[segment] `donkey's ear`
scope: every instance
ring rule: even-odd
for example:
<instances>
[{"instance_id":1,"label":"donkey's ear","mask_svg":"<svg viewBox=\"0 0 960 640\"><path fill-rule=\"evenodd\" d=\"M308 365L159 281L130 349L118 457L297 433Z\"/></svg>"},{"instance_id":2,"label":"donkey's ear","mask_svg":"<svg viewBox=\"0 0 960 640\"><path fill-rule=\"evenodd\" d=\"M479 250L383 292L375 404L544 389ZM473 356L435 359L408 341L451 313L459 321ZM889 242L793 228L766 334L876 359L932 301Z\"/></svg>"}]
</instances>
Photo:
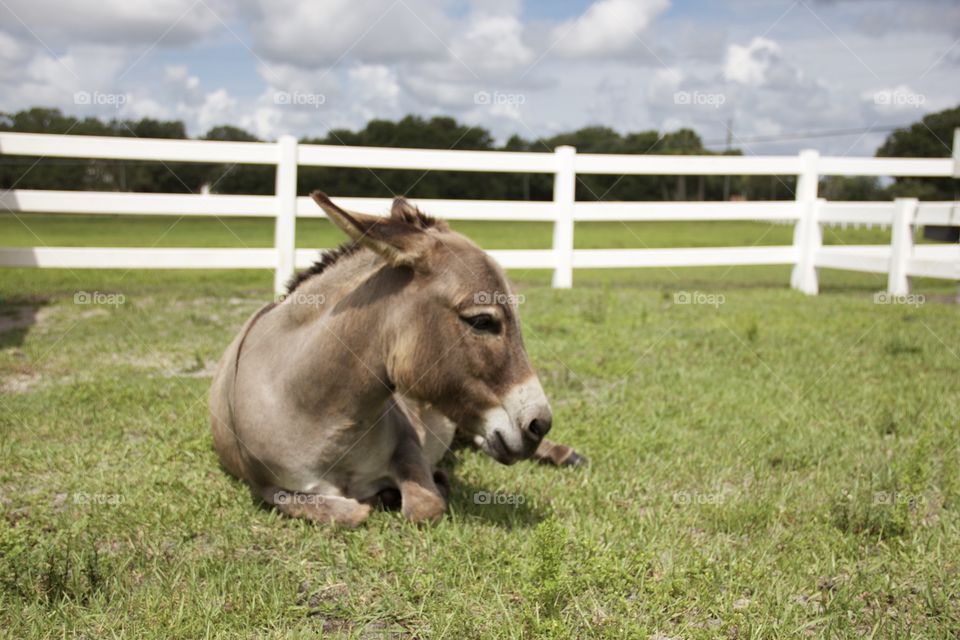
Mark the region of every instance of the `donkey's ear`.
<instances>
[{"instance_id":1,"label":"donkey's ear","mask_svg":"<svg viewBox=\"0 0 960 640\"><path fill-rule=\"evenodd\" d=\"M419 211L404 198L398 195L393 201L391 212L391 218L403 221L412 224L417 224L420 219Z\"/></svg>"},{"instance_id":2,"label":"donkey's ear","mask_svg":"<svg viewBox=\"0 0 960 640\"><path fill-rule=\"evenodd\" d=\"M373 250L393 266L412 266L425 253L429 245L429 239L426 233L416 225L394 216L388 218L353 212L348 212L335 205L322 191L314 191L310 196L323 209L331 221L354 241Z\"/></svg>"}]
</instances>

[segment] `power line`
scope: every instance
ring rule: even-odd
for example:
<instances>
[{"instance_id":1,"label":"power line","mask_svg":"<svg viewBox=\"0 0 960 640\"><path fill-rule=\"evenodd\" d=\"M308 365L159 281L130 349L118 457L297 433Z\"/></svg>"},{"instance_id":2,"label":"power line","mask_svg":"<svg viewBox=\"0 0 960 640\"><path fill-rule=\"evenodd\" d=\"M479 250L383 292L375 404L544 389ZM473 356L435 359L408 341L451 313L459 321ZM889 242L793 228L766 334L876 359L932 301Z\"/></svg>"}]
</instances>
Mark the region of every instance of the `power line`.
<instances>
[{"instance_id":1,"label":"power line","mask_svg":"<svg viewBox=\"0 0 960 640\"><path fill-rule=\"evenodd\" d=\"M751 136L745 137L733 136L732 119L727 122L727 133L723 140L716 140L706 141L702 143L704 147L722 146L727 150L731 150L731 144L751 144L822 138L870 133L880 133L909 128L912 124L875 126L866 128L856 128L802 132L768 136ZM44 158L45 163L59 165L86 165L90 160L75 160L55 158ZM31 159L0 158L0 164L12 164L33 163ZM129 164L144 165L164 164L159 162L145 161L133 161ZM99 161L105 165L115 164L119 165L125 163L114 161Z\"/></svg>"},{"instance_id":2,"label":"power line","mask_svg":"<svg viewBox=\"0 0 960 640\"><path fill-rule=\"evenodd\" d=\"M889 132L906 128L912 125L906 125L892 125L864 128L802 132L772 136L738 137L733 141L737 143L758 143L821 138L845 135L855 135L867 133ZM718 146L727 144L727 139L704 142L704 146Z\"/></svg>"}]
</instances>

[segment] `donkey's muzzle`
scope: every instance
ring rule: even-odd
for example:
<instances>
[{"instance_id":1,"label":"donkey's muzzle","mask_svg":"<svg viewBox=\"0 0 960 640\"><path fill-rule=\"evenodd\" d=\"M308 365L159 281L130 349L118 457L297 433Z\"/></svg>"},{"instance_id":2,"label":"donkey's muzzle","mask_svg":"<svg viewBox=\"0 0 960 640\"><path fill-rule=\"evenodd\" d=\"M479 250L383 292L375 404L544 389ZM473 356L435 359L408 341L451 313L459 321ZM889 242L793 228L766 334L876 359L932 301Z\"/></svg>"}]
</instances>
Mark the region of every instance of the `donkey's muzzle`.
<instances>
[{"instance_id":1,"label":"donkey's muzzle","mask_svg":"<svg viewBox=\"0 0 960 640\"><path fill-rule=\"evenodd\" d=\"M521 445L519 450L510 451L510 457L515 460L531 458L543 439L550 430L552 425L552 416L548 407L543 407L538 410L536 417L524 421L520 430L521 436Z\"/></svg>"},{"instance_id":2,"label":"donkey's muzzle","mask_svg":"<svg viewBox=\"0 0 960 640\"><path fill-rule=\"evenodd\" d=\"M539 445L552 426L552 412L539 381L535 375L531 375L528 379L512 388L501 400L501 406L493 409L486 415L485 450L500 463L508 464L532 457Z\"/></svg>"},{"instance_id":3,"label":"donkey's muzzle","mask_svg":"<svg viewBox=\"0 0 960 640\"><path fill-rule=\"evenodd\" d=\"M552 425L552 416L548 416L545 418L535 418L526 426L525 431L535 438L536 438L538 442L544 438L550 430Z\"/></svg>"}]
</instances>

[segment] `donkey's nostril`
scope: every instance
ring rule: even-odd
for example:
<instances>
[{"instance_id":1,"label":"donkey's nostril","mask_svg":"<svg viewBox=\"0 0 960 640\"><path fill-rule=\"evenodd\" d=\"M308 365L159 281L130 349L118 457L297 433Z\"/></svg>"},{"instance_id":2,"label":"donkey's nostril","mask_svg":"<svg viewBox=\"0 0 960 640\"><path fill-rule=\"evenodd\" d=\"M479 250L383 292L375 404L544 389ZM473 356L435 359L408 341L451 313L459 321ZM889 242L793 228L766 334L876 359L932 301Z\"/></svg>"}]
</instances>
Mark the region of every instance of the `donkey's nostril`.
<instances>
[{"instance_id":1,"label":"donkey's nostril","mask_svg":"<svg viewBox=\"0 0 960 640\"><path fill-rule=\"evenodd\" d=\"M546 419L534 419L528 426L528 431L538 438L542 438L550 431L552 421L551 417Z\"/></svg>"}]
</instances>

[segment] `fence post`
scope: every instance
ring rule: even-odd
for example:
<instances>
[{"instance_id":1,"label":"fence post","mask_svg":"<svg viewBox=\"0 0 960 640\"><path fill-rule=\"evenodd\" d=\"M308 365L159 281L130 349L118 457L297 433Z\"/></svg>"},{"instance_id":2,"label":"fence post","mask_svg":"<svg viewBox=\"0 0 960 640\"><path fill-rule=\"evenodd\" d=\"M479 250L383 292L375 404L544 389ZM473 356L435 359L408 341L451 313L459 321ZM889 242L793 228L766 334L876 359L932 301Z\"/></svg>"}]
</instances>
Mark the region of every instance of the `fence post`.
<instances>
[{"instance_id":1,"label":"fence post","mask_svg":"<svg viewBox=\"0 0 960 640\"><path fill-rule=\"evenodd\" d=\"M575 160L576 148L564 145L555 149L556 164L553 195L555 216L553 239L553 250L556 263L554 270L552 284L554 288L572 288L573 270L574 226L573 211L575 199Z\"/></svg>"},{"instance_id":2,"label":"fence post","mask_svg":"<svg viewBox=\"0 0 960 640\"><path fill-rule=\"evenodd\" d=\"M791 275L791 287L813 296L818 293L818 275L815 263L816 255L822 244L822 232L819 220L819 211L821 203L817 197L819 176L818 165L819 153L815 150L802 150L799 155L801 167L797 182L795 197L799 218L794 229L794 243L798 256Z\"/></svg>"},{"instance_id":3,"label":"fence post","mask_svg":"<svg viewBox=\"0 0 960 640\"><path fill-rule=\"evenodd\" d=\"M888 281L887 290L890 295L903 296L910 294L910 283L907 271L908 263L913 251L914 242L913 225L918 205L918 198L896 198L894 202L894 212L891 236L891 252L888 273Z\"/></svg>"},{"instance_id":4,"label":"fence post","mask_svg":"<svg viewBox=\"0 0 960 640\"><path fill-rule=\"evenodd\" d=\"M286 284L293 275L295 266L295 250L298 144L296 138L290 135L283 135L278 138L277 143L278 156L277 161L275 194L276 204L275 235L275 247L277 255L274 283L274 292L278 295L284 293Z\"/></svg>"}]
</instances>

